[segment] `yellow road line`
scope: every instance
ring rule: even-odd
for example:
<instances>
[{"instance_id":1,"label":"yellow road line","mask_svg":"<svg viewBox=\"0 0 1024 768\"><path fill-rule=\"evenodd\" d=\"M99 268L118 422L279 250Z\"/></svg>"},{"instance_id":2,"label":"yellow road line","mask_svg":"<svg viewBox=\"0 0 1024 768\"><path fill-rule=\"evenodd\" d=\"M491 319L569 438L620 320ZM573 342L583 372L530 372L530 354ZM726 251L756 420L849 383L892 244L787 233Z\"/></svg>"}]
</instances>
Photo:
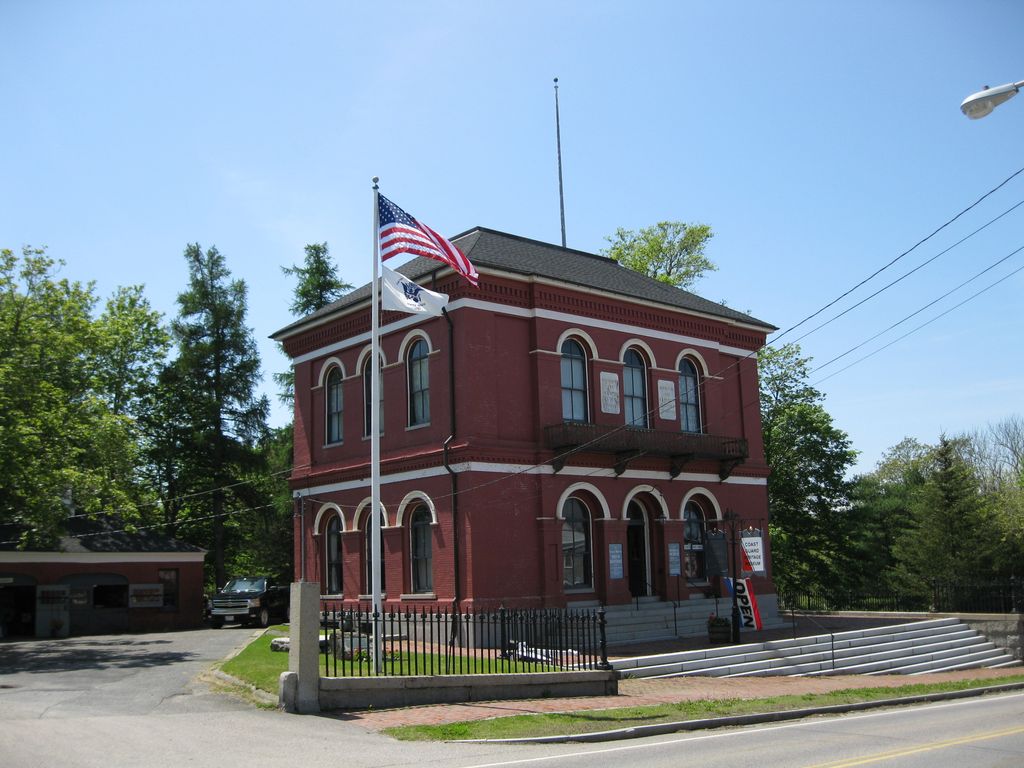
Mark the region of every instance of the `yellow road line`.
<instances>
[{"instance_id":1,"label":"yellow road line","mask_svg":"<svg viewBox=\"0 0 1024 768\"><path fill-rule=\"evenodd\" d=\"M1007 736L1024 733L1024 726L1011 728L937 742L916 747L901 749L853 759L817 764L807 768L851 768L870 764L898 757L905 756Z\"/></svg>"}]
</instances>

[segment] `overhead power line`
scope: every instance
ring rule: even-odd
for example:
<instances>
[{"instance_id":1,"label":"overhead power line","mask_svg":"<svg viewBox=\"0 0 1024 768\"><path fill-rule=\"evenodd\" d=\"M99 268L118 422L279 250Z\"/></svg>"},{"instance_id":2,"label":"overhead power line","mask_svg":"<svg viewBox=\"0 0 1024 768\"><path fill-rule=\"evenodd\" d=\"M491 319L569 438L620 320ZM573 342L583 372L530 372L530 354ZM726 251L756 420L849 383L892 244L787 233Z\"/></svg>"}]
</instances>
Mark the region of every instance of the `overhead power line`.
<instances>
[{"instance_id":1,"label":"overhead power line","mask_svg":"<svg viewBox=\"0 0 1024 768\"><path fill-rule=\"evenodd\" d=\"M813 372L817 372L857 350L936 304L1024 250L1023 245L1005 256L995 261L987 267L935 299L929 302L913 312L862 342L816 367Z\"/></svg>"},{"instance_id":2,"label":"overhead power line","mask_svg":"<svg viewBox=\"0 0 1024 768\"><path fill-rule=\"evenodd\" d=\"M1024 266L1021 266L946 310L890 342L844 367L818 380L813 386L844 371L873 356L922 329L1000 284L1006 280L1024 270Z\"/></svg>"},{"instance_id":3,"label":"overhead power line","mask_svg":"<svg viewBox=\"0 0 1024 768\"><path fill-rule=\"evenodd\" d=\"M1022 200L972 232L905 273L868 296L812 329L801 335L790 343L797 343L810 335L823 328L874 298L934 261L981 232L1024 204L1024 200Z\"/></svg>"},{"instance_id":4,"label":"overhead power line","mask_svg":"<svg viewBox=\"0 0 1024 768\"><path fill-rule=\"evenodd\" d=\"M922 239L868 276L799 322L782 332L768 343L773 344L777 343L780 339L831 307L903 258L936 235L1004 186L1017 176L1024 172L1022 167L994 187Z\"/></svg>"}]
</instances>

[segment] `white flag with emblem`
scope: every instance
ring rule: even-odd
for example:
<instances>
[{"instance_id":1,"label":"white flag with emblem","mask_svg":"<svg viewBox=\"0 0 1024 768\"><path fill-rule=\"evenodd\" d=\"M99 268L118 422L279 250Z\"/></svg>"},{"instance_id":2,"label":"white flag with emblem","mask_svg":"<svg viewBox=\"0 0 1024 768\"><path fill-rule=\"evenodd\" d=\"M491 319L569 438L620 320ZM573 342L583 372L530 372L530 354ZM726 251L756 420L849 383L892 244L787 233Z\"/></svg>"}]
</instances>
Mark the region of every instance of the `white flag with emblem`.
<instances>
[{"instance_id":1,"label":"white flag with emblem","mask_svg":"<svg viewBox=\"0 0 1024 768\"><path fill-rule=\"evenodd\" d=\"M447 294L430 291L418 285L410 279L382 265L382 294L381 305L383 309L416 314L421 313L436 316L440 316L449 299Z\"/></svg>"}]
</instances>

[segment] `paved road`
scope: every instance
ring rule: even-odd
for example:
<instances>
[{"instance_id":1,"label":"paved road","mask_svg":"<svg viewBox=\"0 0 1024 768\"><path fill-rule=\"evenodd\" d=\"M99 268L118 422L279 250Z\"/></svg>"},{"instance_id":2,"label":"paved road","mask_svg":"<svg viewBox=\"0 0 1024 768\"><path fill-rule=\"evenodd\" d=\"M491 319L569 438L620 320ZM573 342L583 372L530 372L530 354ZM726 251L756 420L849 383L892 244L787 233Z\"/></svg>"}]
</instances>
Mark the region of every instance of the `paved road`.
<instances>
[{"instance_id":1,"label":"paved road","mask_svg":"<svg viewBox=\"0 0 1024 768\"><path fill-rule=\"evenodd\" d=\"M768 768L851 768L863 766L884 766L888 768L1021 768L1024 764L1024 694L1006 694L913 707L896 708L861 714L814 718L792 723L681 734L568 748L562 744L549 751L536 749L507 754L503 759L454 760L451 765L463 768L547 768L678 768L685 765L706 768L736 768L741 765Z\"/></svg>"},{"instance_id":2,"label":"paved road","mask_svg":"<svg viewBox=\"0 0 1024 768\"><path fill-rule=\"evenodd\" d=\"M703 768L734 768L738 765L794 768L881 765L908 768L1004 768L1024 766L1024 693L764 727L726 730L593 745L422 744L395 742L342 717L303 717L258 709L207 690L194 676L247 641L252 632L233 628L170 634L135 635L0 644L0 767L7 768L51 767L82 768L213 766L224 768L282 764L337 764L352 768L422 766L453 768L515 766L602 767L699 765Z\"/></svg>"}]
</instances>

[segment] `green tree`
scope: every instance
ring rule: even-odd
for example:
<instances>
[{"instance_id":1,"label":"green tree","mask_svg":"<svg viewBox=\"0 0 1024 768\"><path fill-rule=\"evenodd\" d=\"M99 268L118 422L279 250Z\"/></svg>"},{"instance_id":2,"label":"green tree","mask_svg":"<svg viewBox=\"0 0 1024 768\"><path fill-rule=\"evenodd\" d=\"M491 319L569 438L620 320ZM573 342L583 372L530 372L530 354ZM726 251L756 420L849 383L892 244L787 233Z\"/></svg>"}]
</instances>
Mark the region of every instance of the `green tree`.
<instances>
[{"instance_id":1,"label":"green tree","mask_svg":"<svg viewBox=\"0 0 1024 768\"><path fill-rule=\"evenodd\" d=\"M305 245L305 258L303 266L282 267L282 272L289 276L295 276L297 280L290 309L293 315L301 317L312 313L330 304L352 289L353 286L340 279L335 266L330 260L328 246L326 242Z\"/></svg>"},{"instance_id":2,"label":"green tree","mask_svg":"<svg viewBox=\"0 0 1024 768\"><path fill-rule=\"evenodd\" d=\"M269 406L265 397L257 397L256 390L260 377L260 361L251 329L246 326L247 292L244 281L231 279L223 257L214 246L204 252L198 244L189 244L184 253L189 272L189 287L178 296L179 312L171 327L178 349L173 373L166 375L166 381L177 386L185 398L184 411L188 416L189 442L186 448L189 468L206 487L206 492L189 503L193 518L197 510L205 511L209 520L214 580L219 585L225 581L226 522L229 501L235 501L236 510L245 506L236 489L244 473L260 463L256 446L264 435Z\"/></svg>"},{"instance_id":3,"label":"green tree","mask_svg":"<svg viewBox=\"0 0 1024 768\"><path fill-rule=\"evenodd\" d=\"M1004 488L997 492L993 498L992 513L998 539L995 560L995 567L1001 576L1024 576L1024 488L1019 486L1014 488Z\"/></svg>"},{"instance_id":4,"label":"green tree","mask_svg":"<svg viewBox=\"0 0 1024 768\"><path fill-rule=\"evenodd\" d=\"M630 269L682 289L689 289L706 273L718 269L705 254L706 243L714 236L710 226L676 221L663 221L637 231L618 228L614 235L605 238L611 245L601 253Z\"/></svg>"},{"instance_id":5,"label":"green tree","mask_svg":"<svg viewBox=\"0 0 1024 768\"><path fill-rule=\"evenodd\" d=\"M979 490L979 480L972 465L964 458L965 440L942 437L930 455L924 481L914 494L912 502L913 522L898 546L901 561L911 575L922 581L975 580L992 578L995 574L998 535L991 508Z\"/></svg>"},{"instance_id":6,"label":"green tree","mask_svg":"<svg viewBox=\"0 0 1024 768\"><path fill-rule=\"evenodd\" d=\"M766 347L759 354L761 412L766 461L771 469L768 486L775 581L785 590L809 589L846 582L850 571L848 565L853 553L847 545L855 535L852 518L848 515L850 486L845 476L856 457L846 433L835 427L830 416L820 404L821 394L806 382L809 359L801 357L798 345L790 344L777 349Z\"/></svg>"},{"instance_id":7,"label":"green tree","mask_svg":"<svg viewBox=\"0 0 1024 768\"><path fill-rule=\"evenodd\" d=\"M305 260L303 266L282 267L283 274L297 278L290 310L294 316L302 317L317 311L331 304L354 287L340 279L335 266L329 258L328 246L326 242L305 245ZM294 373L290 370L282 373L276 373L272 376L279 387L278 399L285 404L292 404L294 400Z\"/></svg>"},{"instance_id":8,"label":"green tree","mask_svg":"<svg viewBox=\"0 0 1024 768\"><path fill-rule=\"evenodd\" d=\"M98 348L92 365L97 388L104 396L113 414L137 416L150 398L170 347L170 336L162 321L162 314L154 310L144 296L142 286L119 287L113 297L107 301L104 311L97 320Z\"/></svg>"},{"instance_id":9,"label":"green tree","mask_svg":"<svg viewBox=\"0 0 1024 768\"><path fill-rule=\"evenodd\" d=\"M852 543L854 554L851 564L851 590L868 595L883 590L905 592L907 587L907 573L902 563L898 547L914 524L913 500L923 485L932 449L911 438L906 438L885 453L874 471L854 478L849 513L854 522L856 536Z\"/></svg>"},{"instance_id":10,"label":"green tree","mask_svg":"<svg viewBox=\"0 0 1024 768\"><path fill-rule=\"evenodd\" d=\"M293 425L270 430L257 448L265 459L259 470L248 475L248 484L239 489L248 494L249 512L240 516L239 545L230 563L233 573L254 573L271 575L280 581L289 581L293 575L293 528L291 492L287 481L292 466L293 444Z\"/></svg>"},{"instance_id":11,"label":"green tree","mask_svg":"<svg viewBox=\"0 0 1024 768\"><path fill-rule=\"evenodd\" d=\"M62 263L47 256L44 250L25 247L19 257L9 250L0 251L0 521L17 524L23 531L22 545L46 545L54 542L68 513L118 512L128 521L136 518L141 491L136 482L137 447L130 417L111 408L117 398L110 386L116 364L103 360L108 350L128 345L139 330L136 323L112 324L91 316L97 302L93 286L57 278ZM125 388L131 388L130 371L123 378Z\"/></svg>"}]
</instances>

